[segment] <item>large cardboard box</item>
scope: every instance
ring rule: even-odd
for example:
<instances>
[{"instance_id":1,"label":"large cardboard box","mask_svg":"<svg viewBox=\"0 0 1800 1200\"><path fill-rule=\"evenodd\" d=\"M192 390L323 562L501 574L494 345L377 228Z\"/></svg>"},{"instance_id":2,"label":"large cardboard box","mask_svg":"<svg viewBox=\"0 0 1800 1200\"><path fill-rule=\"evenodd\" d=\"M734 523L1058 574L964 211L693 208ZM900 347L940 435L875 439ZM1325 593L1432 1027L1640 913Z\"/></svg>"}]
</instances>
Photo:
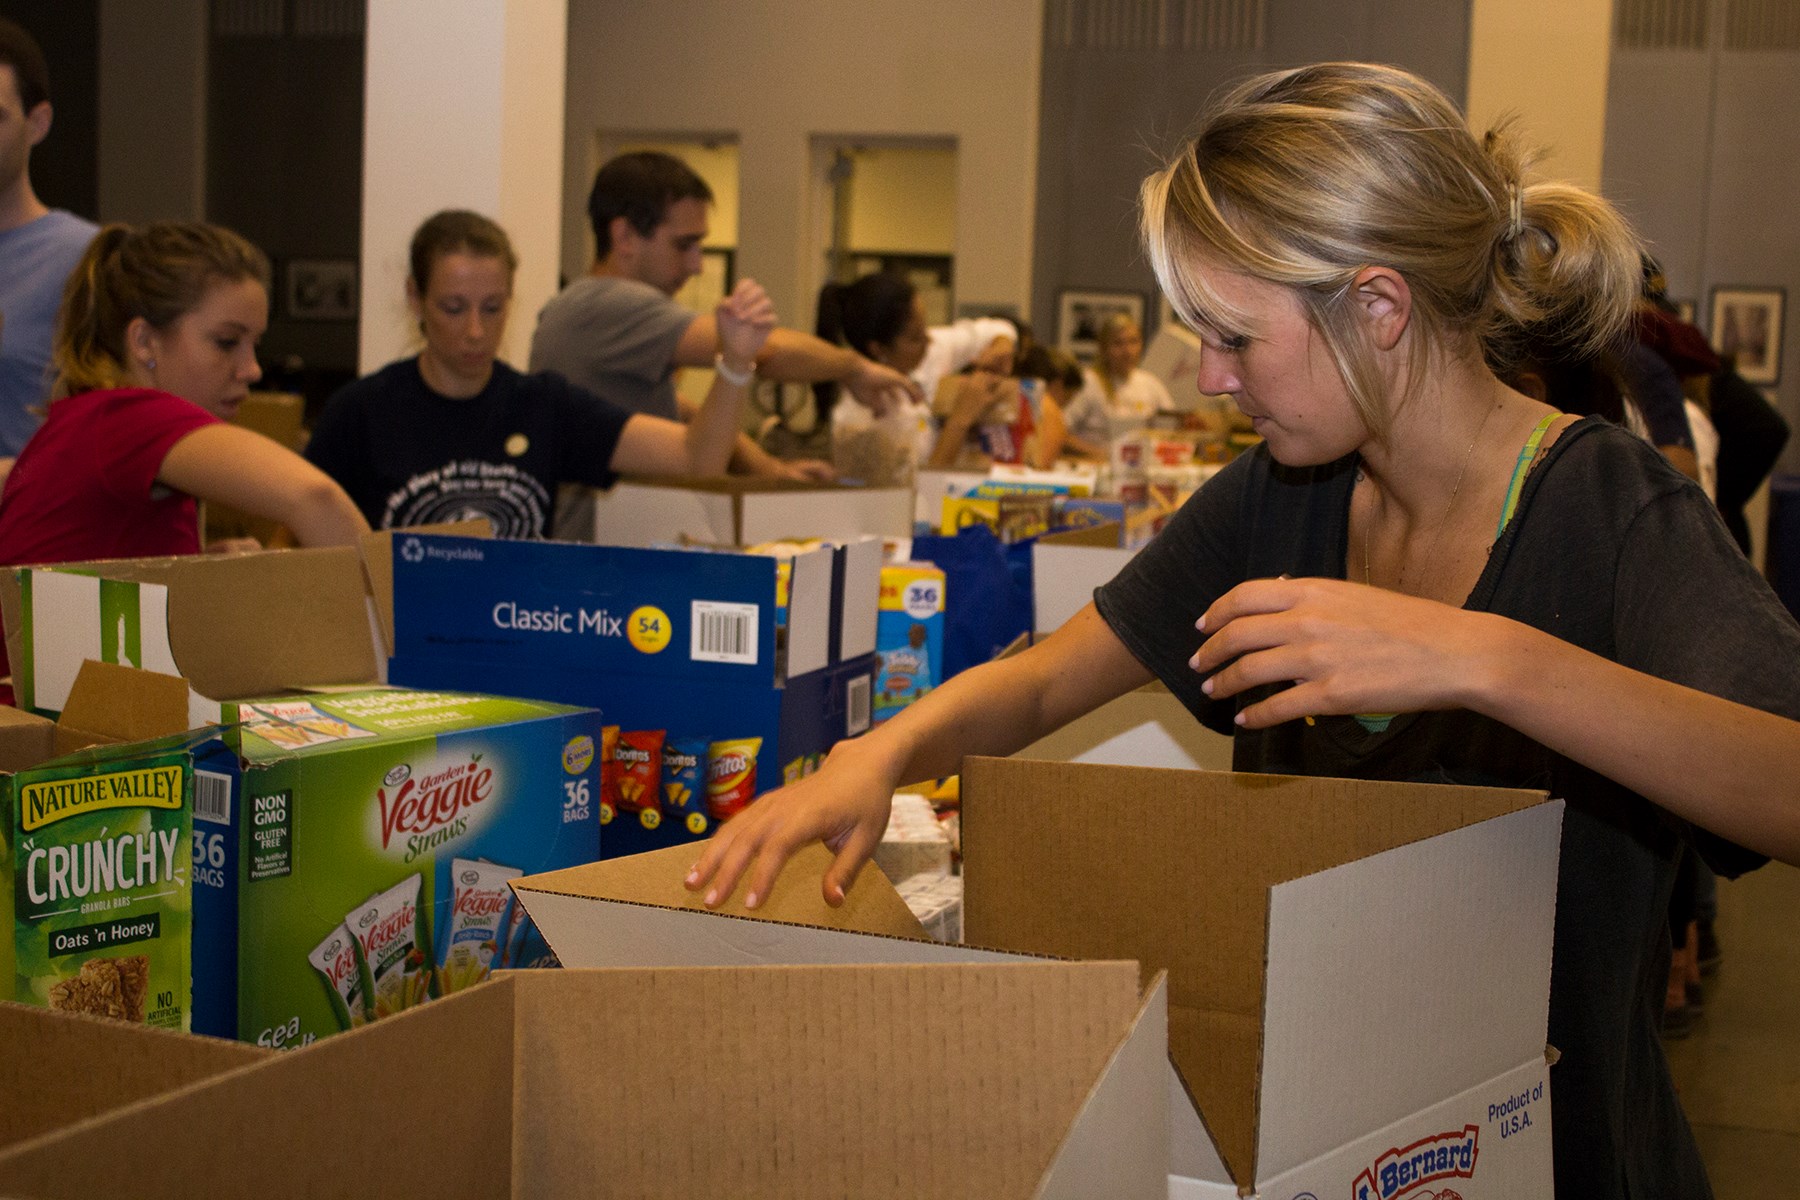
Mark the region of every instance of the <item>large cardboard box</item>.
<instances>
[{"instance_id":1,"label":"large cardboard box","mask_svg":"<svg viewBox=\"0 0 1800 1200\"><path fill-rule=\"evenodd\" d=\"M49 716L61 712L82 663L95 660L183 678L190 684L189 725L196 727L219 720L221 701L306 686L365 685L380 679L382 663L363 564L356 548L337 548L238 555L122 560L0 572L0 599L19 706Z\"/></svg>"},{"instance_id":2,"label":"large cardboard box","mask_svg":"<svg viewBox=\"0 0 1800 1200\"><path fill-rule=\"evenodd\" d=\"M200 761L195 818L195 1030L281 1048L304 1044L470 986L501 967L535 965L547 958L532 929L514 911L505 882L514 876L592 861L599 854L599 713L591 709L465 693L356 690L226 702L224 738Z\"/></svg>"},{"instance_id":3,"label":"large cardboard box","mask_svg":"<svg viewBox=\"0 0 1800 1200\"><path fill-rule=\"evenodd\" d=\"M1131 958L1168 974L1174 1093L1170 1195L1182 1197L1345 1195L1361 1200L1452 1191L1461 1196L1543 1196L1552 1189L1545 1034L1562 804L1535 792L972 758L963 765L962 820L967 936L973 943L1081 959Z\"/></svg>"},{"instance_id":4,"label":"large cardboard box","mask_svg":"<svg viewBox=\"0 0 1800 1200\"><path fill-rule=\"evenodd\" d=\"M339 1195L393 1175L395 1147L442 1144L459 1148L452 1168L433 1174L433 1195L458 1197L606 1195L1160 1197L1167 1143L1165 1037L1160 981L1142 989L1133 963L1063 963L929 946L906 937L857 934L856 941L920 960L867 964L516 973L357 1031L0 1152L0 1192L21 1197L91 1196L117 1184L116 1146L131 1144L131 1193L146 1197L232 1194L254 1178L260 1196ZM791 903L916 937L917 922L873 874L855 887L844 910L826 910L817 899L817 860L783 889ZM727 928L739 944L806 929L690 911L690 932ZM220 1137L226 1129L255 1129L255 1138ZM666 886L672 861L647 875Z\"/></svg>"},{"instance_id":5,"label":"large cardboard box","mask_svg":"<svg viewBox=\"0 0 1800 1200\"><path fill-rule=\"evenodd\" d=\"M598 707L622 731L664 732L664 742L718 743L756 739L754 793L771 789L809 769L836 741L867 729L871 720L881 544L873 539L798 554L785 574L776 559L759 555L408 536L398 537L393 562L395 653L388 672L392 682L419 687L498 691ZM602 852L610 857L711 835L713 816L704 805L659 804L634 811L603 811Z\"/></svg>"},{"instance_id":6,"label":"large cardboard box","mask_svg":"<svg viewBox=\"0 0 1800 1200\"><path fill-rule=\"evenodd\" d=\"M590 541L604 545L641 548L685 542L738 547L773 541L813 538L848 540L864 536L909 537L913 530L911 489L851 487L736 477L630 478L594 495L594 524Z\"/></svg>"},{"instance_id":7,"label":"large cardboard box","mask_svg":"<svg viewBox=\"0 0 1800 1200\"><path fill-rule=\"evenodd\" d=\"M273 1052L254 1047L9 1003L0 1003L0 1126L0 1152L96 1116L262 1060Z\"/></svg>"},{"instance_id":8,"label":"large cardboard box","mask_svg":"<svg viewBox=\"0 0 1800 1200\"><path fill-rule=\"evenodd\" d=\"M832 854L815 844L797 853L785 867L769 899L753 913L744 908L742 892L712 911L680 883L692 850L680 847L517 880L513 888L566 966L675 968L735 965L782 969L833 964L901 966L1061 967L1042 958L932 941L891 884L874 868L863 871L839 908L825 906L819 886ZM1163 983L1160 973L1147 973L1141 984L1131 963L1087 964L1125 972L1117 1013L1104 1032L1103 1073L1087 1073L1086 1101L1038 1195L1145 1197L1165 1195L1169 1126ZM1014 1033L982 1052L988 1104L1024 1109L1046 1102L1031 1096L1040 1051L1018 1054ZM971 1079L934 1054L940 1104L962 1110L971 1142L995 1136L979 1130L1014 1115L971 1115L985 1104L967 1091ZM981 1007L981 1024L1013 1030L1034 1018L1018 1006L1009 987ZM1038 1181L1043 1149L1015 1163L1007 1139L994 1138L1000 1153L991 1168L1010 1172L1024 1165L1021 1182ZM1014 1188L944 1178L915 1194L1014 1194ZM861 1008L861 997L849 991L821 998L819 1012ZM937 1002L923 994L907 1022L923 1021ZM938 1052L952 1057L971 1052L966 1043ZM938 1149L920 1145L916 1153L930 1158Z\"/></svg>"}]
</instances>

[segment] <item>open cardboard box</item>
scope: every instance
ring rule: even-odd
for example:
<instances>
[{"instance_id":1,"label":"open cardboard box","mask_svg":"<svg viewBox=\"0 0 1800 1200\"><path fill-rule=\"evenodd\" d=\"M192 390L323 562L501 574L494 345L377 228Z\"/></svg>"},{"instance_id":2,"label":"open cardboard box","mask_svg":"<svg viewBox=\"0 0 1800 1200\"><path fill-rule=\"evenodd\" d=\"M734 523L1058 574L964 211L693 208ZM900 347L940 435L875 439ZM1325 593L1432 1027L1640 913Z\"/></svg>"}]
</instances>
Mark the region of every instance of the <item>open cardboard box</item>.
<instances>
[{"instance_id":1,"label":"open cardboard box","mask_svg":"<svg viewBox=\"0 0 1800 1200\"><path fill-rule=\"evenodd\" d=\"M252 1178L261 1197L336 1195L407 1169L400 1147L453 1146L452 1165L429 1174L438 1200L499 1197L655 1196L1144 1197L1164 1195L1168 1124L1161 982L1143 991L1135 964L1055 962L706 913L580 896L577 870L536 877L541 887L560 886L579 927L605 908L610 926L660 914L685 920L694 958L710 955L730 965L513 973L395 1017L0 1153L0 1194L24 1197L87 1197L117 1188L117 1146L131 1144L131 1193L150 1200L236 1193ZM849 939L888 949L895 961L775 966L756 946L810 937ZM907 932L905 906L867 872L845 912ZM818 887L818 860L790 868L784 888L794 902ZM656 854L655 880L670 879L680 849ZM562 939L556 947L573 961L578 942ZM221 1138L224 1129L255 1131L253 1137Z\"/></svg>"},{"instance_id":2,"label":"open cardboard box","mask_svg":"<svg viewBox=\"0 0 1800 1200\"><path fill-rule=\"evenodd\" d=\"M354 547L230 555L123 560L0 571L0 600L19 707L50 716L62 711L81 664L92 659L185 679L189 685L189 726L197 727L220 719L220 701L307 686L367 684L379 680L381 668L361 557Z\"/></svg>"},{"instance_id":3,"label":"open cardboard box","mask_svg":"<svg viewBox=\"0 0 1800 1200\"><path fill-rule=\"evenodd\" d=\"M10 1002L0 1004L0 1108L0 1153L96 1116L269 1057L274 1052L249 1046L90 1017L55 1012Z\"/></svg>"},{"instance_id":4,"label":"open cardboard box","mask_svg":"<svg viewBox=\"0 0 1800 1200\"><path fill-rule=\"evenodd\" d=\"M189 727L218 722L222 701L308 688L366 686L384 681L391 638L392 533L369 534L360 548L295 549L243 554L109 560L0 570L0 602L18 706L51 717L62 710L81 664L92 660L185 679L190 686ZM489 523L479 520L408 531L408 535L486 537Z\"/></svg>"},{"instance_id":5,"label":"open cardboard box","mask_svg":"<svg viewBox=\"0 0 1800 1200\"><path fill-rule=\"evenodd\" d=\"M1081 959L1134 959L1169 976L1170 1054L1175 1072L1170 1194L1195 1197L1394 1196L1431 1182L1463 1195L1538 1196L1552 1191L1545 1033L1562 804L1537 792L971 758L961 776L966 935L972 943Z\"/></svg>"},{"instance_id":6,"label":"open cardboard box","mask_svg":"<svg viewBox=\"0 0 1800 1200\"><path fill-rule=\"evenodd\" d=\"M825 905L819 889L831 852L813 844L790 859L768 901L753 914L743 908L742 890L714 912L680 884L694 850L679 847L514 880L513 889L565 967L792 967L854 964L881 972L924 966L936 971L997 970L1010 982L961 1016L987 1031L951 1046L938 1035L926 1069L939 1075L926 1085L935 1105L958 1111L959 1144L988 1147L987 1171L1002 1171L1008 1183L953 1178L966 1169L917 1176L879 1187L847 1188L847 1194L934 1194L1145 1197L1164 1194L1168 1141L1163 980L1154 974L1141 987L1132 963L1085 964L1124 973L1105 1020L1076 1033L1073 1026L1030 1044L1020 1040L1025 1028L1064 1004L1051 998L1069 986L1057 972L1074 964L932 941L880 871L864 870L838 909ZM793 1010L800 1029L834 1013L862 1013L861 982L846 977L841 994L822 993L813 1008ZM932 1024L945 1003L924 974L914 1008L877 1024ZM885 1049L849 1046L839 1070L893 1072L865 1059ZM1048 1047L1067 1037L1083 1058L1075 1072L1074 1105L1067 1096L1069 1062ZM957 1151L934 1140L912 1148L920 1161ZM1047 1119L1028 1148L1012 1128ZM877 1093L864 1103L884 1107L891 1101Z\"/></svg>"},{"instance_id":7,"label":"open cardboard box","mask_svg":"<svg viewBox=\"0 0 1800 1200\"><path fill-rule=\"evenodd\" d=\"M642 548L686 540L703 544L741 547L771 541L811 538L846 540L863 536L910 537L913 531L911 489L859 487L736 477L637 477L620 480L612 489L594 492L594 525L588 540L605 545Z\"/></svg>"}]
</instances>

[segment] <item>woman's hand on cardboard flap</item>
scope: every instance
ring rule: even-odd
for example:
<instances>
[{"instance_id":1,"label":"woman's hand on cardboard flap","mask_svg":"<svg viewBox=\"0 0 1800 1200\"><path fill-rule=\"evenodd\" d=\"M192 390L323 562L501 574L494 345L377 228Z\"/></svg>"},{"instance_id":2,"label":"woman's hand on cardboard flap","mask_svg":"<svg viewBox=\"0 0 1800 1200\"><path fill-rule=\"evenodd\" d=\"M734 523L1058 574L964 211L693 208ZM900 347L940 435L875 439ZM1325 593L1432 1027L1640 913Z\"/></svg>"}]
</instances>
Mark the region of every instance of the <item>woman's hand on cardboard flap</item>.
<instances>
[{"instance_id":1,"label":"woman's hand on cardboard flap","mask_svg":"<svg viewBox=\"0 0 1800 1200\"><path fill-rule=\"evenodd\" d=\"M772 301L764 289L753 280L747 278L739 281L730 295L720 301L715 310L715 318L720 351L727 364L733 368L754 367L756 359L777 322L776 312Z\"/></svg>"},{"instance_id":2,"label":"woman's hand on cardboard flap","mask_svg":"<svg viewBox=\"0 0 1800 1200\"><path fill-rule=\"evenodd\" d=\"M1245 728L1265 728L1287 721L1323 715L1414 712L1463 706L1480 673L1484 615L1378 588L1331 579L1280 578L1246 581L1217 599L1195 625L1207 637L1188 664L1204 677L1203 690L1215 699L1226 699L1250 688L1286 682L1293 685L1241 710L1236 721Z\"/></svg>"},{"instance_id":3,"label":"woman's hand on cardboard flap","mask_svg":"<svg viewBox=\"0 0 1800 1200\"><path fill-rule=\"evenodd\" d=\"M723 825L709 842L684 882L690 891L704 890L704 903L711 907L724 902L747 876L746 908L756 908L768 897L785 863L795 852L814 841L822 841L837 854L821 883L825 901L834 906L842 904L846 893L879 844L891 817L893 789L888 773L857 761L861 756L861 743L852 740L835 746L818 773L766 794Z\"/></svg>"}]
</instances>

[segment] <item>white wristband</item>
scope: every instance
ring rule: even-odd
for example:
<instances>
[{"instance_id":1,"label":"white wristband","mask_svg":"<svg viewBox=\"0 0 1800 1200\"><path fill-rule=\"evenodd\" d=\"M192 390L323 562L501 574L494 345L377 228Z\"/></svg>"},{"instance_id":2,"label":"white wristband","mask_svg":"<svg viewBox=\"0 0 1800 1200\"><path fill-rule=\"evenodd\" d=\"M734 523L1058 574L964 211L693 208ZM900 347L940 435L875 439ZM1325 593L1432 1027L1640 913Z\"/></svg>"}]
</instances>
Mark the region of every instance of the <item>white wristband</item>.
<instances>
[{"instance_id":1,"label":"white wristband","mask_svg":"<svg viewBox=\"0 0 1800 1200\"><path fill-rule=\"evenodd\" d=\"M733 386L740 387L748 386L755 377L755 370L754 363L748 370L738 371L733 369L726 364L724 356L721 352L715 356L715 370L718 376Z\"/></svg>"}]
</instances>

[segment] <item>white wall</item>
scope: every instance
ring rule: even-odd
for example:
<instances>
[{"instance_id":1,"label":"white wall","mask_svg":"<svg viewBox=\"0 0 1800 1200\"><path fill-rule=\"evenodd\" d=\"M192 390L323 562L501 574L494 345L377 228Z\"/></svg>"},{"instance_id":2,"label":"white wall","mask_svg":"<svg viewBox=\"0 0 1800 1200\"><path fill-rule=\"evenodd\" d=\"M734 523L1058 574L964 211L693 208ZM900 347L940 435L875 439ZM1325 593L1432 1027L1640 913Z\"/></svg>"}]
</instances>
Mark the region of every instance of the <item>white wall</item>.
<instances>
[{"instance_id":1,"label":"white wall","mask_svg":"<svg viewBox=\"0 0 1800 1200\"><path fill-rule=\"evenodd\" d=\"M1613 6L1611 0L1473 0L1467 110L1471 128L1480 134L1509 112L1517 116L1527 144L1547 151L1535 171L1539 178L1565 180L1598 191L1602 177Z\"/></svg>"},{"instance_id":2,"label":"white wall","mask_svg":"<svg viewBox=\"0 0 1800 1200\"><path fill-rule=\"evenodd\" d=\"M464 207L489 215L508 230L520 259L511 325L501 355L516 364L525 363L535 314L554 290L560 249L565 9L564 0L368 0L359 371L368 372L416 347L414 325L404 303L407 246L421 220L443 208Z\"/></svg>"},{"instance_id":3,"label":"white wall","mask_svg":"<svg viewBox=\"0 0 1800 1200\"><path fill-rule=\"evenodd\" d=\"M675 137L708 132L735 133L741 156L738 270L767 286L786 324L810 328L822 266L806 232L814 227L808 176L813 135L872 135L955 138L958 150L955 227L958 301L1026 306L1030 286L1043 0L916 0L907 4L847 4L810 0L667 0L632 6L609 0L569 0L563 235L564 271L573 277L588 268L585 201L592 179L590 151L596 131Z\"/></svg>"}]
</instances>

